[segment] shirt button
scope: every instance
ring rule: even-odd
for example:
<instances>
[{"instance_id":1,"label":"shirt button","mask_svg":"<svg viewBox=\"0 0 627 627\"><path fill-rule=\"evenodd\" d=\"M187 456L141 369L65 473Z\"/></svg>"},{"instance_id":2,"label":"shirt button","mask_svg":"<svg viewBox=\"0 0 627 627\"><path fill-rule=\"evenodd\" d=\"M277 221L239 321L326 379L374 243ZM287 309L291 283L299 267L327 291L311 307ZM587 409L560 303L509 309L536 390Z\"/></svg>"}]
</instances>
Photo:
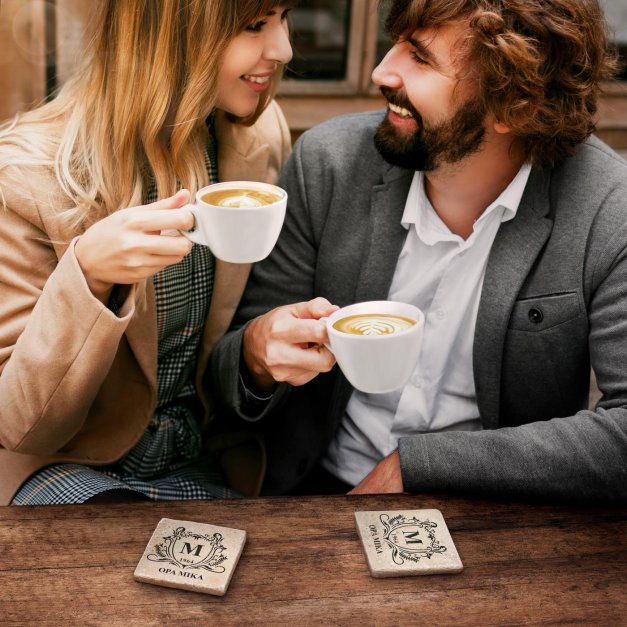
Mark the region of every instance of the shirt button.
<instances>
[{"instance_id":1,"label":"shirt button","mask_svg":"<svg viewBox=\"0 0 627 627\"><path fill-rule=\"evenodd\" d=\"M416 375L412 375L412 382L415 387L420 388L421 388L423 384L423 380L420 376Z\"/></svg>"},{"instance_id":2,"label":"shirt button","mask_svg":"<svg viewBox=\"0 0 627 627\"><path fill-rule=\"evenodd\" d=\"M445 313L442 309L438 309L435 313L437 319L440 320L444 319L445 315Z\"/></svg>"}]
</instances>

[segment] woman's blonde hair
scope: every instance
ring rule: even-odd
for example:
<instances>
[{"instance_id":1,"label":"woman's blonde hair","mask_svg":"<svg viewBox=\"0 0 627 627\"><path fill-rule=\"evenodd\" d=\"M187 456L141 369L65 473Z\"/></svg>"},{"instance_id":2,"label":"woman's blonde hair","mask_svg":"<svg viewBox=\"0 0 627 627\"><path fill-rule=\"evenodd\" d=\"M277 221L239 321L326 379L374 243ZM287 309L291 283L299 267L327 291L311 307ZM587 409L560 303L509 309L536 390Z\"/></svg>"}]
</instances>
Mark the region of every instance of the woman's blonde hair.
<instances>
[{"instance_id":1,"label":"woman's blonde hair","mask_svg":"<svg viewBox=\"0 0 627 627\"><path fill-rule=\"evenodd\" d=\"M73 225L80 230L120 208L141 204L149 172L154 175L159 198L174 194L178 183L193 193L208 182L204 154L208 138L206 119L215 108L217 79L223 53L230 41L246 27L278 5L289 6L295 2L276 0L99 0L87 57L74 75L51 102L20 116L0 133L0 169L9 164L44 165L54 167L57 180L76 208L69 212ZM248 119L231 120L236 123L250 124L260 115L276 91L276 84L261 97L257 111Z\"/></svg>"}]
</instances>

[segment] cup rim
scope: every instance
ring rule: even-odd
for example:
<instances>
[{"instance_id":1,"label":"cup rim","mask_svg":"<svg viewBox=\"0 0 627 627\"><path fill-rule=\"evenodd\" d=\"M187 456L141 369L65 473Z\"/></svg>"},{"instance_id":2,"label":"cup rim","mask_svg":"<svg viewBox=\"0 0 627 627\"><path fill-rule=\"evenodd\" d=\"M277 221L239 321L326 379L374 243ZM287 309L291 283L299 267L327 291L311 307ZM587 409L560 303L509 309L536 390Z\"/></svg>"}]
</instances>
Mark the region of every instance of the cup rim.
<instances>
[{"instance_id":1,"label":"cup rim","mask_svg":"<svg viewBox=\"0 0 627 627\"><path fill-rule=\"evenodd\" d=\"M347 341L379 341L393 337L398 337L418 332L424 323L425 316L421 309L412 304L399 301L394 301L386 300L384 301L365 301L348 305L337 310L327 317L326 325L329 336L336 335L345 338L351 338ZM392 334L380 335L360 335L345 333L334 328L333 323L337 321L341 317L360 314L345 313L347 309L359 306L388 307L391 305L400 305L411 308L412 312L418 312L409 316L415 319L417 323L410 327ZM376 313L388 313L383 310ZM400 313L396 315L404 315Z\"/></svg>"},{"instance_id":2,"label":"cup rim","mask_svg":"<svg viewBox=\"0 0 627 627\"><path fill-rule=\"evenodd\" d=\"M195 200L197 204L218 209L227 209L230 211L246 211L273 208L280 206L287 201L287 192L282 188L276 185L270 183L253 181L222 181L207 185L197 191L195 195ZM227 188L256 189L260 188L280 194L282 198L272 203L263 205L259 207L226 207L205 202L200 196L210 190Z\"/></svg>"}]
</instances>

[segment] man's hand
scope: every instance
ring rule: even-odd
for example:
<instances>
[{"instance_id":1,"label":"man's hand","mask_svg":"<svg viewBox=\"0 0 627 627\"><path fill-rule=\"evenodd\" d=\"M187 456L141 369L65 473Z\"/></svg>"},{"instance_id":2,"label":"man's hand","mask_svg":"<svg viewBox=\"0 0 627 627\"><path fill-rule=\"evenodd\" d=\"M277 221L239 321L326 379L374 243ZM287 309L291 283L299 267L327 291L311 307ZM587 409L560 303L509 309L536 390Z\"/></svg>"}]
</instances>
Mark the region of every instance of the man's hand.
<instances>
[{"instance_id":1,"label":"man's hand","mask_svg":"<svg viewBox=\"0 0 627 627\"><path fill-rule=\"evenodd\" d=\"M305 384L320 373L330 371L335 363L335 358L323 344L328 341L325 322L319 319L328 316L339 308L323 298L317 298L311 301L277 308L251 321L244 332L243 345L243 355L244 361L256 385L262 390L271 391L277 382L286 382L296 386Z\"/></svg>"},{"instance_id":2,"label":"man's hand","mask_svg":"<svg viewBox=\"0 0 627 627\"><path fill-rule=\"evenodd\" d=\"M397 449L378 463L375 467L349 494L369 494L392 493L401 493L404 491L401 474L400 463L400 456Z\"/></svg>"}]
</instances>

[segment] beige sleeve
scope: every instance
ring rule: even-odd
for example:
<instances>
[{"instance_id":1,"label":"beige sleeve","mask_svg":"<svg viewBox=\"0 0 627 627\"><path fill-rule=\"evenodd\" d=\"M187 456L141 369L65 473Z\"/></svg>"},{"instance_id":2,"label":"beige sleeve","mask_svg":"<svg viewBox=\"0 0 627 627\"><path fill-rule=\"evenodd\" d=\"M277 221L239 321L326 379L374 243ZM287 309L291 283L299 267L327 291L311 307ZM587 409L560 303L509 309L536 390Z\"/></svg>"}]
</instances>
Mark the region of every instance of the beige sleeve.
<instances>
[{"instance_id":1,"label":"beige sleeve","mask_svg":"<svg viewBox=\"0 0 627 627\"><path fill-rule=\"evenodd\" d=\"M76 434L83 424L93 401L111 365L121 338L133 314L134 306L129 297L117 317L90 293L74 253L74 240L59 260L34 207L26 205L19 210L0 208L0 446L18 452L43 455L55 453Z\"/></svg>"}]
</instances>

